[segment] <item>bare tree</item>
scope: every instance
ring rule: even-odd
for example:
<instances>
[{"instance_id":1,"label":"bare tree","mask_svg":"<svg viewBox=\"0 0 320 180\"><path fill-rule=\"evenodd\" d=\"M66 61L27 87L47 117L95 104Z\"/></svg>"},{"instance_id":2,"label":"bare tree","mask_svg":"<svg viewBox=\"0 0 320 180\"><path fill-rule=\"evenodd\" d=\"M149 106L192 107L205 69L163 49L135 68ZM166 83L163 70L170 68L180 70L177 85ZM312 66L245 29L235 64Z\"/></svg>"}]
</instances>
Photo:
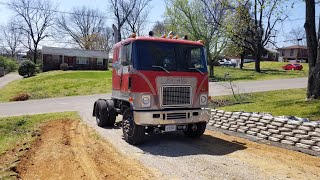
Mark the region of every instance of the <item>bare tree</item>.
<instances>
[{"instance_id":1,"label":"bare tree","mask_svg":"<svg viewBox=\"0 0 320 180\"><path fill-rule=\"evenodd\" d=\"M128 15L126 30L130 32L134 32L138 34L136 35L141 35L141 31L147 19L150 9L148 6L148 4L153 0L137 0L136 4L133 10L129 16Z\"/></svg>"},{"instance_id":2,"label":"bare tree","mask_svg":"<svg viewBox=\"0 0 320 180\"><path fill-rule=\"evenodd\" d=\"M52 10L56 8L55 7L50 0L13 0L10 4L10 8L15 12L17 16L22 22L19 27L22 31L24 35L26 35L27 40L22 42L23 45L28 48L31 53L33 53L33 60L36 64L38 57L38 51L39 43L45 38L49 37L49 28L53 25L55 12Z\"/></svg>"},{"instance_id":3,"label":"bare tree","mask_svg":"<svg viewBox=\"0 0 320 180\"><path fill-rule=\"evenodd\" d=\"M116 26L112 28L117 31L115 33L115 37L117 37L117 42L120 42L122 38L121 35L121 31L123 26L134 9L136 5L137 0L109 0L110 4L110 8L111 8L114 15L116 19Z\"/></svg>"},{"instance_id":4,"label":"bare tree","mask_svg":"<svg viewBox=\"0 0 320 180\"><path fill-rule=\"evenodd\" d=\"M308 82L307 93L307 98L310 99L320 99L320 54L319 37L317 38L316 30L315 11L315 0L305 0L306 8L306 20L304 25L306 32L308 50L309 72ZM319 35L320 33L320 28L318 33Z\"/></svg>"},{"instance_id":5,"label":"bare tree","mask_svg":"<svg viewBox=\"0 0 320 180\"><path fill-rule=\"evenodd\" d=\"M93 9L89 9L85 7L80 8L74 8L72 12L68 15L64 15L60 16L57 20L57 30L63 33L71 38L72 42L78 45L82 49L89 50L87 49L98 50L102 50L105 49L97 46L103 42L101 41L106 42L104 37L109 30L109 28L106 32L105 23L105 18L101 12L97 10ZM109 39L109 37L106 38Z\"/></svg>"},{"instance_id":6,"label":"bare tree","mask_svg":"<svg viewBox=\"0 0 320 180\"><path fill-rule=\"evenodd\" d=\"M162 22L158 21L154 24L152 31L154 32L154 34L159 36L164 34L167 30L165 23L166 22Z\"/></svg>"},{"instance_id":7,"label":"bare tree","mask_svg":"<svg viewBox=\"0 0 320 180\"><path fill-rule=\"evenodd\" d=\"M18 24L19 23L12 20L8 22L9 23L5 26L1 27L2 33L5 49L7 54L10 54L11 57L15 57L21 50L20 48L22 37L22 33L18 25Z\"/></svg>"},{"instance_id":8,"label":"bare tree","mask_svg":"<svg viewBox=\"0 0 320 180\"><path fill-rule=\"evenodd\" d=\"M104 51L108 53L111 51L113 45L113 41L112 37L113 33L112 29L108 27L104 28L102 30L96 38L95 42L93 43L92 48L94 50L99 50Z\"/></svg>"},{"instance_id":9,"label":"bare tree","mask_svg":"<svg viewBox=\"0 0 320 180\"><path fill-rule=\"evenodd\" d=\"M292 28L288 35L286 37L292 44L296 44L305 46L306 44L306 38L305 29L302 27L298 27L296 28Z\"/></svg>"}]
</instances>

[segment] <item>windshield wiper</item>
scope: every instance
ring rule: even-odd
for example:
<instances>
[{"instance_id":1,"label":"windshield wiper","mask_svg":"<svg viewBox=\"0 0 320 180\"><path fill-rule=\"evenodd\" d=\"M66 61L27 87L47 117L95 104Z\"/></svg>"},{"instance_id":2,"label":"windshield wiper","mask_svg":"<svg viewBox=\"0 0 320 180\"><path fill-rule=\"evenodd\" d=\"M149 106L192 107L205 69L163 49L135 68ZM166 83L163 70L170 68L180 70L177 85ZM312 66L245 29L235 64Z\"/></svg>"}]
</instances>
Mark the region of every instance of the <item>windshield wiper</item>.
<instances>
[{"instance_id":1,"label":"windshield wiper","mask_svg":"<svg viewBox=\"0 0 320 180\"><path fill-rule=\"evenodd\" d=\"M160 68L167 72L169 75L170 73L168 70L161 66L151 66L154 68Z\"/></svg>"},{"instance_id":2,"label":"windshield wiper","mask_svg":"<svg viewBox=\"0 0 320 180\"><path fill-rule=\"evenodd\" d=\"M187 68L191 70L196 70L202 74L203 76L204 73L200 70L197 68Z\"/></svg>"}]
</instances>

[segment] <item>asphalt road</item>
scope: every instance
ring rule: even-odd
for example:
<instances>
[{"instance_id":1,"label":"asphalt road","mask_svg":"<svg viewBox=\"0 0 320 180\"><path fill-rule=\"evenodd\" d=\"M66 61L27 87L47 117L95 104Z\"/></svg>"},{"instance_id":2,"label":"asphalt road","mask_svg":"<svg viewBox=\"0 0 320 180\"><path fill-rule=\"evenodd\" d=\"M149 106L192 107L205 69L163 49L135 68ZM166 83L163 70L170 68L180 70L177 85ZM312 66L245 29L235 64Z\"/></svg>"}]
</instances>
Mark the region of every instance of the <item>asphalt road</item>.
<instances>
[{"instance_id":1,"label":"asphalt road","mask_svg":"<svg viewBox=\"0 0 320 180\"><path fill-rule=\"evenodd\" d=\"M241 93L260 92L276 90L289 89L302 88L306 88L307 86L307 78L293 78L291 79L285 79L271 80L253 81L233 82L232 81L231 86L229 82L210 82L209 87L210 90L209 93L210 96L215 96L228 95L232 93L231 87L234 87L233 88L236 93Z\"/></svg>"},{"instance_id":2,"label":"asphalt road","mask_svg":"<svg viewBox=\"0 0 320 180\"><path fill-rule=\"evenodd\" d=\"M80 96L67 97L36 100L31 100L24 102L0 103L0 117L19 115L30 114L35 114L52 112L71 111L83 111L91 107L94 101L100 98L109 98L112 94L96 94L98 95ZM256 92L285 89L302 88L307 87L307 78L298 78L294 79L283 79L277 80L255 81L239 82L235 83L234 88L236 92L243 93ZM232 93L229 87L230 87L229 83L223 82L215 82L209 84L210 88L209 95L214 96L227 95ZM1 83L3 79L0 79Z\"/></svg>"}]
</instances>

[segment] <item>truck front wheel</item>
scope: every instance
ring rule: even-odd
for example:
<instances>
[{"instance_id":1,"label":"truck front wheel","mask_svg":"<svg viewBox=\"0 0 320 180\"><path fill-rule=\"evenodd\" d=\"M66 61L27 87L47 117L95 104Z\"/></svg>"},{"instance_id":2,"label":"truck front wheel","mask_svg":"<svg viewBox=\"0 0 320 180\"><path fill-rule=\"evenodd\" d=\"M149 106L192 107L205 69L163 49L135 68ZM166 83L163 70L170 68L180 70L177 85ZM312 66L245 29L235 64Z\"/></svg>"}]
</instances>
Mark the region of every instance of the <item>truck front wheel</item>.
<instances>
[{"instance_id":1,"label":"truck front wheel","mask_svg":"<svg viewBox=\"0 0 320 180\"><path fill-rule=\"evenodd\" d=\"M130 144L135 145L139 144L143 142L145 137L145 127L143 126L136 125L133 118L133 114L131 109L129 108L127 108L124 112L123 116L122 127L124 137L125 141L129 143Z\"/></svg>"},{"instance_id":2,"label":"truck front wheel","mask_svg":"<svg viewBox=\"0 0 320 180\"><path fill-rule=\"evenodd\" d=\"M189 124L188 127L187 131L184 131L184 134L189 137L195 138L199 137L205 132L206 126L206 122L199 122L201 123L193 124Z\"/></svg>"}]
</instances>

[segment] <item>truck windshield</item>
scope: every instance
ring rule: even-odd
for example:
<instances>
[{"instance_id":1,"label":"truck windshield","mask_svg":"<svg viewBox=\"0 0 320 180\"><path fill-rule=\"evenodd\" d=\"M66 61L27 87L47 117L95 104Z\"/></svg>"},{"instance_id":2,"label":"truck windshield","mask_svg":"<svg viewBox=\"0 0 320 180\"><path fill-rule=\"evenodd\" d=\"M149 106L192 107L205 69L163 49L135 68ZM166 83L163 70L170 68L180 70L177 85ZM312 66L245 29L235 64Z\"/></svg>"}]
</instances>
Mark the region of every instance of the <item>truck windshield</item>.
<instances>
[{"instance_id":1,"label":"truck windshield","mask_svg":"<svg viewBox=\"0 0 320 180\"><path fill-rule=\"evenodd\" d=\"M168 71L197 72L203 73L207 71L206 59L204 49L202 46L186 45L174 43L151 42L145 41L137 41L133 43L133 59L134 67L138 70Z\"/></svg>"}]
</instances>

